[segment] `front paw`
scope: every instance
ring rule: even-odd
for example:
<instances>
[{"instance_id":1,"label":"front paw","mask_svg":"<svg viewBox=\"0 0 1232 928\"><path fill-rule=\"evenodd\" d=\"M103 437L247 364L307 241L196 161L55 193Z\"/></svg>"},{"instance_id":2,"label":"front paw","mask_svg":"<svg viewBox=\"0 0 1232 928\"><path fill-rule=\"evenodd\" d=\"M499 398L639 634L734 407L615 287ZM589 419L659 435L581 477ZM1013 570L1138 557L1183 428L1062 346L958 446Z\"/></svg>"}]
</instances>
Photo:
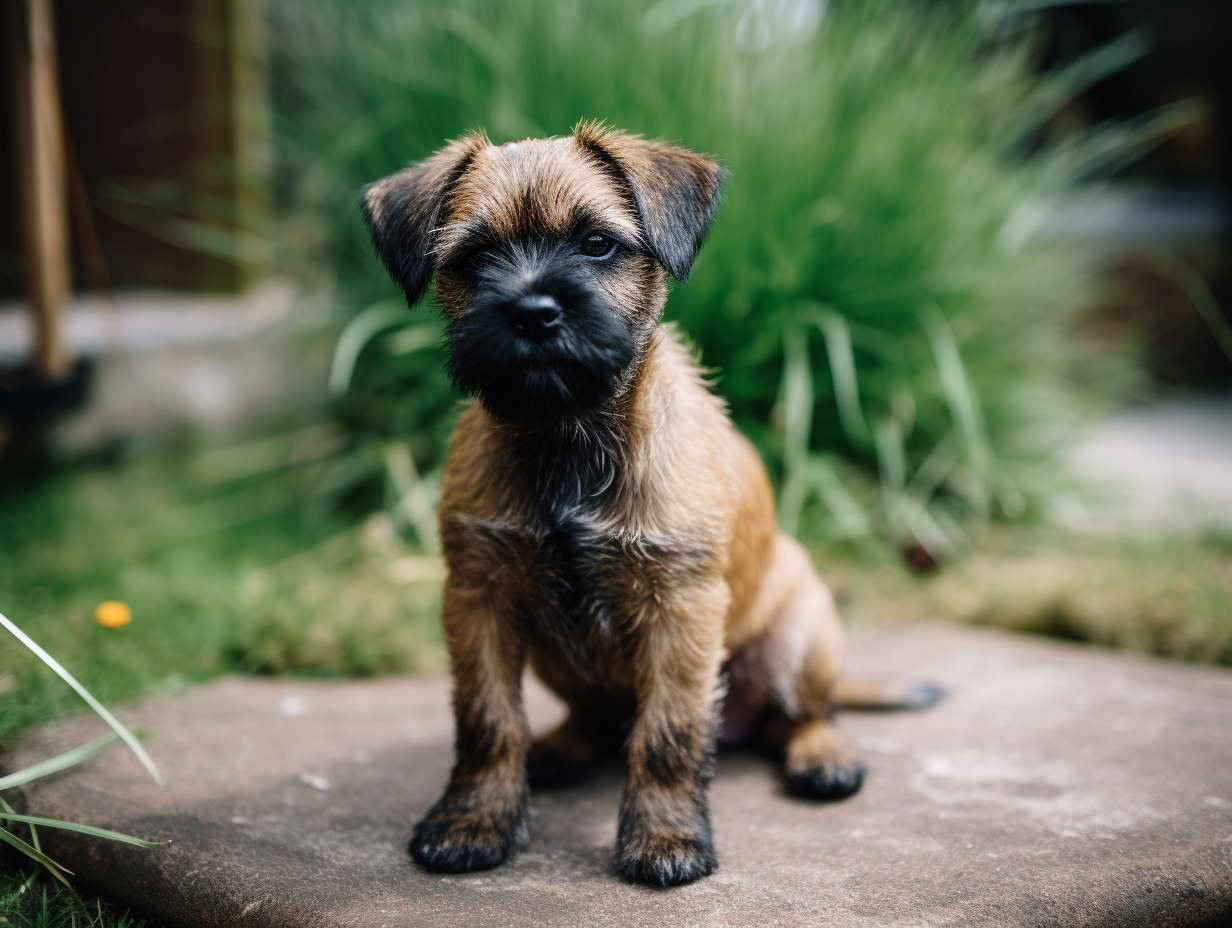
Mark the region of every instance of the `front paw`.
<instances>
[{"instance_id":1,"label":"front paw","mask_svg":"<svg viewBox=\"0 0 1232 928\"><path fill-rule=\"evenodd\" d=\"M656 814L644 807L628 806L622 811L615 862L617 873L630 882L662 887L688 883L713 873L718 867L707 811L703 805L683 814L681 809L663 810L669 814Z\"/></svg>"},{"instance_id":2,"label":"front paw","mask_svg":"<svg viewBox=\"0 0 1232 928\"><path fill-rule=\"evenodd\" d=\"M515 849L526 844L527 834L524 798L513 805L499 803L488 805L477 803L473 796L468 800L445 795L415 827L409 848L410 854L424 869L439 873L465 873L493 868L507 861Z\"/></svg>"},{"instance_id":3,"label":"front paw","mask_svg":"<svg viewBox=\"0 0 1232 928\"><path fill-rule=\"evenodd\" d=\"M718 864L710 835L666 830L646 836L643 840L618 848L616 866L618 874L628 881L662 888L691 882L711 874L717 870Z\"/></svg>"}]
</instances>

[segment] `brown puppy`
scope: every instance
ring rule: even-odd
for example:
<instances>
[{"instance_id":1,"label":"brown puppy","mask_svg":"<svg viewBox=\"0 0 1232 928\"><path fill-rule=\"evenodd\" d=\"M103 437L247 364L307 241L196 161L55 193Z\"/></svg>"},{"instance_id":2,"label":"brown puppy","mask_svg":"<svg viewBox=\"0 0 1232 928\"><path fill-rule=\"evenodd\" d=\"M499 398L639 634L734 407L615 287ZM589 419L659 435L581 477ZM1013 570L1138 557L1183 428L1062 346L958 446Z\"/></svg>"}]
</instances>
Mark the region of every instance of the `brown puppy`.
<instances>
[{"instance_id":1,"label":"brown puppy","mask_svg":"<svg viewBox=\"0 0 1232 928\"><path fill-rule=\"evenodd\" d=\"M455 678L456 762L446 792L415 829L410 852L430 871L461 872L496 866L526 839L527 785L572 781L594 766L606 745L623 743L627 765L616 855L617 871L630 880L665 886L697 879L716 869L706 794L723 680L728 684L721 734L734 739L770 733L783 753L788 791L826 800L858 790L864 772L833 723L841 632L829 593L798 544L778 531L771 489L755 450L735 429L678 336L660 323L668 275L685 278L715 213L722 171L713 161L678 148L582 122L572 136L493 145L477 133L367 188L363 208L379 254L414 305L435 273L437 296L447 318L450 371L460 390L478 398L460 417L443 480L439 517L448 569L443 618ZM532 743L522 705L521 682L526 662L570 707L560 727ZM873 693L872 702L926 703L934 694L921 689L901 694Z\"/></svg>"}]
</instances>

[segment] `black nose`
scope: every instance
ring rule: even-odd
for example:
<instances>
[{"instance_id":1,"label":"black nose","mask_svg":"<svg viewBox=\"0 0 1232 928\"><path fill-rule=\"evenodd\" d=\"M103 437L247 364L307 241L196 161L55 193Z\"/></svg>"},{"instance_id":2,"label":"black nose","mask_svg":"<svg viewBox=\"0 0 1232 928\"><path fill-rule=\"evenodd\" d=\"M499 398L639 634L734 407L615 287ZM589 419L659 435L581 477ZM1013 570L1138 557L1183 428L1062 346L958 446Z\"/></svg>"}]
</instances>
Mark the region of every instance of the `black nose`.
<instances>
[{"instance_id":1,"label":"black nose","mask_svg":"<svg viewBox=\"0 0 1232 928\"><path fill-rule=\"evenodd\" d=\"M529 338L546 338L552 335L561 324L563 314L560 306L554 298L545 294L524 295L509 305L512 326L517 334Z\"/></svg>"}]
</instances>

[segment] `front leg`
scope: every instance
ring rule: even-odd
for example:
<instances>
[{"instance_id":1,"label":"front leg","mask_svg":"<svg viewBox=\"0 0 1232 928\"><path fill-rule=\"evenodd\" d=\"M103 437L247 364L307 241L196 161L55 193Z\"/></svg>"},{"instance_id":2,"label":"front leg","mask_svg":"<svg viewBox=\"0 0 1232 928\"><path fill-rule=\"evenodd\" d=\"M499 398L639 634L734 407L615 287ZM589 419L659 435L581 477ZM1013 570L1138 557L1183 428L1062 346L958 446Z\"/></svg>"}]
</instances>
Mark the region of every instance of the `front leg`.
<instances>
[{"instance_id":1,"label":"front leg","mask_svg":"<svg viewBox=\"0 0 1232 928\"><path fill-rule=\"evenodd\" d=\"M409 847L413 858L430 871L455 873L489 869L507 861L513 850L526 842L526 757L529 735L522 703L521 682L524 653L502 598L487 586L467 587L452 576L446 584L443 609L445 633L453 667L456 734L456 759L446 791L416 827Z\"/></svg>"},{"instance_id":2,"label":"front leg","mask_svg":"<svg viewBox=\"0 0 1232 928\"><path fill-rule=\"evenodd\" d=\"M627 746L627 780L620 813L616 858L616 870L629 881L664 887L694 881L717 869L706 793L712 770L715 705L723 642L723 623L730 597L725 583L717 581L657 598L652 608L643 611L637 627L641 636L637 661L638 713Z\"/></svg>"}]
</instances>

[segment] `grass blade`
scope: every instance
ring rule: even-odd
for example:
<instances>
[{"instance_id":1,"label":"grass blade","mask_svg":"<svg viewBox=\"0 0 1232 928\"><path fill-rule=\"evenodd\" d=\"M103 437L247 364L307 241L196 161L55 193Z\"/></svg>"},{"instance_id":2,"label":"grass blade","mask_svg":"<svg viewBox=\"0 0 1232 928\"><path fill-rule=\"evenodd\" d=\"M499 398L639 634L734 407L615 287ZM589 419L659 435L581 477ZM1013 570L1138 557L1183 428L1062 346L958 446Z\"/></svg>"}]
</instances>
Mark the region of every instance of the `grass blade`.
<instances>
[{"instance_id":1,"label":"grass blade","mask_svg":"<svg viewBox=\"0 0 1232 928\"><path fill-rule=\"evenodd\" d=\"M142 764L157 784L163 785L162 777L153 761L130 730L122 723L104 706L64 667L4 615L0 612L0 624L65 681L112 729L129 748Z\"/></svg>"},{"instance_id":2,"label":"grass blade","mask_svg":"<svg viewBox=\"0 0 1232 928\"><path fill-rule=\"evenodd\" d=\"M980 515L987 515L991 485L991 453L988 442L980 403L967 374L958 345L949 327L938 313L929 313L925 321L926 331L931 344L942 388L975 478L977 497L974 502Z\"/></svg>"},{"instance_id":3,"label":"grass blade","mask_svg":"<svg viewBox=\"0 0 1232 928\"><path fill-rule=\"evenodd\" d=\"M818 324L824 334L840 421L845 432L854 443L867 442L869 431L861 407L857 371L849 328L844 318L832 310L826 310L819 313Z\"/></svg>"},{"instance_id":4,"label":"grass blade","mask_svg":"<svg viewBox=\"0 0 1232 928\"><path fill-rule=\"evenodd\" d=\"M390 335L386 347L387 354L391 356L408 354L428 348L435 348L441 341L442 337L439 328L433 325L416 325L402 329Z\"/></svg>"},{"instance_id":5,"label":"grass blade","mask_svg":"<svg viewBox=\"0 0 1232 928\"><path fill-rule=\"evenodd\" d=\"M1153 255L1151 261L1163 275L1177 285L1189 300L1209 330L1217 345L1228 359L1232 361L1232 327L1224 316L1218 301L1202 277L1189 265L1183 261L1165 253Z\"/></svg>"},{"instance_id":6,"label":"grass blade","mask_svg":"<svg viewBox=\"0 0 1232 928\"><path fill-rule=\"evenodd\" d=\"M816 493L837 524L837 537L859 541L866 539L871 533L871 521L863 506L847 488L838 474L832 460L820 457L813 459L811 471L812 483Z\"/></svg>"},{"instance_id":7,"label":"grass blade","mask_svg":"<svg viewBox=\"0 0 1232 928\"><path fill-rule=\"evenodd\" d=\"M165 841L161 842L148 841L126 834L83 824L6 812L0 812L0 819L32 825L70 831L149 849L155 849L169 846L170 842Z\"/></svg>"},{"instance_id":8,"label":"grass blade","mask_svg":"<svg viewBox=\"0 0 1232 928\"><path fill-rule=\"evenodd\" d=\"M364 310L348 323L339 336L335 346L328 381L330 392L335 395L345 393L349 386L361 352L380 333L403 322L406 315L405 309L397 301L385 300L377 303Z\"/></svg>"},{"instance_id":9,"label":"grass blade","mask_svg":"<svg viewBox=\"0 0 1232 928\"><path fill-rule=\"evenodd\" d=\"M912 538L926 550L933 559L939 561L953 558L956 552L956 546L943 525L933 517L926 506L904 494L898 497L896 512Z\"/></svg>"},{"instance_id":10,"label":"grass blade","mask_svg":"<svg viewBox=\"0 0 1232 928\"><path fill-rule=\"evenodd\" d=\"M62 866L42 852L3 828L0 828L0 840L9 845L27 857L43 866L57 879L66 885L70 886L65 874L72 875L72 871Z\"/></svg>"},{"instance_id":11,"label":"grass blade","mask_svg":"<svg viewBox=\"0 0 1232 928\"><path fill-rule=\"evenodd\" d=\"M1151 41L1145 29L1135 28L1082 55L1065 67L1058 77L1057 83L1072 98L1110 75L1123 70L1146 55L1151 49Z\"/></svg>"},{"instance_id":12,"label":"grass blade","mask_svg":"<svg viewBox=\"0 0 1232 928\"><path fill-rule=\"evenodd\" d=\"M806 497L806 468L808 456L808 444L811 427L813 391L807 344L804 333L800 328L792 327L783 334L785 356L781 393L784 473L783 487L779 497L779 511L780 523L789 534L794 534L798 529Z\"/></svg>"},{"instance_id":13,"label":"grass blade","mask_svg":"<svg viewBox=\"0 0 1232 928\"><path fill-rule=\"evenodd\" d=\"M14 773L0 778L0 791L20 786L79 764L101 753L119 741L118 734L112 733L96 739L69 751L37 763Z\"/></svg>"},{"instance_id":14,"label":"grass blade","mask_svg":"<svg viewBox=\"0 0 1232 928\"><path fill-rule=\"evenodd\" d=\"M434 495L430 481L422 477L414 459L409 442L401 441L386 442L382 450L386 468L397 495L397 503L394 511L412 526L421 545L429 554L436 554L439 550L435 516Z\"/></svg>"},{"instance_id":15,"label":"grass blade","mask_svg":"<svg viewBox=\"0 0 1232 928\"><path fill-rule=\"evenodd\" d=\"M812 409L814 396L808 348L804 330L794 327L784 333L783 408L783 442L784 458L793 463L802 463L807 455L811 427Z\"/></svg>"},{"instance_id":16,"label":"grass blade","mask_svg":"<svg viewBox=\"0 0 1232 928\"><path fill-rule=\"evenodd\" d=\"M906 493L926 505L957 465L959 455L952 432L943 437L922 461L906 487Z\"/></svg>"},{"instance_id":17,"label":"grass blade","mask_svg":"<svg viewBox=\"0 0 1232 928\"><path fill-rule=\"evenodd\" d=\"M37 828L33 825L29 825L30 837L30 843L37 851L42 852L41 844ZM34 870L23 882L17 891L17 895L24 894L33 884L37 876L37 870ZM6 801L0 797L0 810L15 814L15 809Z\"/></svg>"},{"instance_id":18,"label":"grass blade","mask_svg":"<svg viewBox=\"0 0 1232 928\"><path fill-rule=\"evenodd\" d=\"M894 418L887 418L877 425L875 436L875 449L877 454L878 468L883 488L898 493L905 488L907 468L904 438L900 424Z\"/></svg>"}]
</instances>

